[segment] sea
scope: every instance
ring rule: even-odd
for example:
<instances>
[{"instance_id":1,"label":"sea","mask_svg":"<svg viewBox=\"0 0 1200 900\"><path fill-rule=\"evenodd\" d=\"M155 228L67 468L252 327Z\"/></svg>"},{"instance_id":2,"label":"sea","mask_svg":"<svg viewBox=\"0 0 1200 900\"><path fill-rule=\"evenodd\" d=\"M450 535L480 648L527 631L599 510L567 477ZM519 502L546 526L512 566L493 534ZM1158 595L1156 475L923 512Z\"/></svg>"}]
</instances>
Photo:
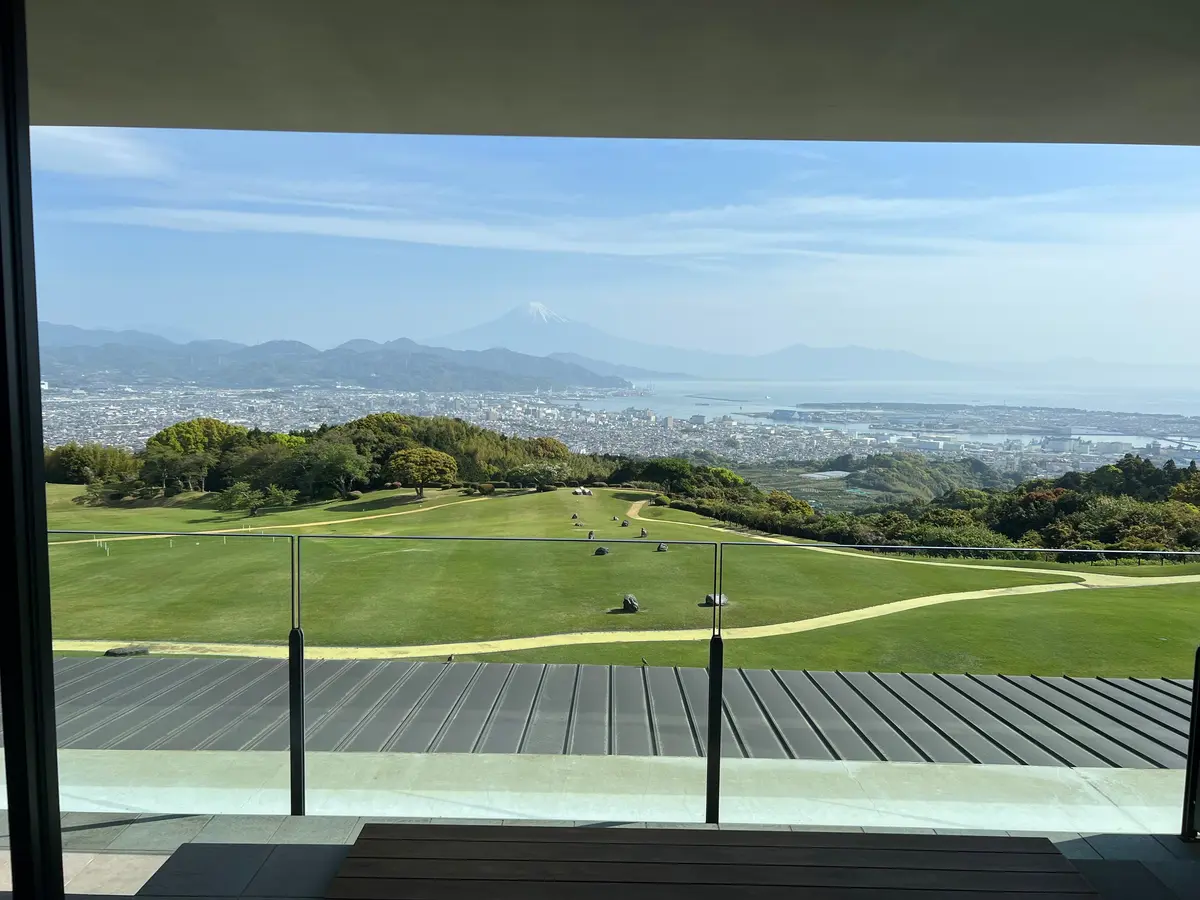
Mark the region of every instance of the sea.
<instances>
[{"instance_id":1,"label":"sea","mask_svg":"<svg viewBox=\"0 0 1200 900\"><path fill-rule=\"evenodd\" d=\"M629 407L650 408L658 415L685 418L695 415L710 417L767 412L773 409L825 403L936 403L1067 408L1136 413L1200 416L1200 384L1177 385L1164 389L1067 385L926 381L890 381L784 382L669 380L635 385L645 395L593 398L579 401L582 407L593 410L618 411ZM1146 446L1153 438L1144 436L1104 434L1102 439L1133 442L1136 446ZM1014 438L1029 441L1031 435L970 435L974 439L993 442ZM828 427L849 431L868 429L866 423L830 423Z\"/></svg>"}]
</instances>

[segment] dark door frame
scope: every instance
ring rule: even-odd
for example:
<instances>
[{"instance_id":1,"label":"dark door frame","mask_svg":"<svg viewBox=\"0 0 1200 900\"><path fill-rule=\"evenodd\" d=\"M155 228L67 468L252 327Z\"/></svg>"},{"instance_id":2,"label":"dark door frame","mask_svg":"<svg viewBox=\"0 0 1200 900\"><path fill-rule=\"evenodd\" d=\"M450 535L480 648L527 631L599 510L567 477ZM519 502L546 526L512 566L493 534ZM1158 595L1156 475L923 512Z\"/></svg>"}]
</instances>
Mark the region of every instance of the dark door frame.
<instances>
[{"instance_id":1,"label":"dark door frame","mask_svg":"<svg viewBox=\"0 0 1200 900\"><path fill-rule=\"evenodd\" d=\"M58 900L64 896L57 760L47 531L35 282L27 59L24 0L0 0L0 141L3 145L4 176L0 183L0 279L3 297L0 329L0 516L8 538L0 543L0 690L2 697L5 763L14 896Z\"/></svg>"}]
</instances>

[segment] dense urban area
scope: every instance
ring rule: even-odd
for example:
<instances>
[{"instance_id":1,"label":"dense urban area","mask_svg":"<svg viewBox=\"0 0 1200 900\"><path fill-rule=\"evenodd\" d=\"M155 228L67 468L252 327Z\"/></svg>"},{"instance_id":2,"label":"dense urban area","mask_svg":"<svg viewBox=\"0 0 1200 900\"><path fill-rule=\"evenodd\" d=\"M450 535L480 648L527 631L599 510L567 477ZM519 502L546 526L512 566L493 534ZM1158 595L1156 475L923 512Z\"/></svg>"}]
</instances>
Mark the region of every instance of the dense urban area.
<instances>
[{"instance_id":1,"label":"dense urban area","mask_svg":"<svg viewBox=\"0 0 1200 900\"><path fill-rule=\"evenodd\" d=\"M574 390L568 393L406 393L350 387L231 390L191 387L119 388L94 391L43 387L45 443L53 447L69 441L98 442L138 450L156 431L176 422L204 415L269 431L283 432L344 422L373 412L394 411L420 415L447 415L518 437L550 436L580 453L616 453L645 457L683 455L704 449L741 464L865 455L902 450L948 459L979 458L998 471L1044 476L1093 469L1133 451L1162 463L1170 459L1183 466L1200 456L1200 417L1015 407L878 404L836 404L677 417L655 413L653 396L598 390Z\"/></svg>"}]
</instances>

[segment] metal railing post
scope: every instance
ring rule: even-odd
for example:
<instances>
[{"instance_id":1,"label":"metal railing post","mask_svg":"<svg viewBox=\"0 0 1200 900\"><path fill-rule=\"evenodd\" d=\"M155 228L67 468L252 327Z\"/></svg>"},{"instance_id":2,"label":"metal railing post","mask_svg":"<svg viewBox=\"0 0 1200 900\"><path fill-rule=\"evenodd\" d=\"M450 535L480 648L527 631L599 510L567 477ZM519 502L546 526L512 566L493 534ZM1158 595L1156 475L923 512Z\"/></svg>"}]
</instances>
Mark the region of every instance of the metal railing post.
<instances>
[{"instance_id":1,"label":"metal railing post","mask_svg":"<svg viewBox=\"0 0 1200 900\"><path fill-rule=\"evenodd\" d=\"M1181 840L1189 842L1196 842L1200 825L1200 647L1197 647L1194 669L1189 736L1185 780Z\"/></svg>"},{"instance_id":2,"label":"metal railing post","mask_svg":"<svg viewBox=\"0 0 1200 900\"><path fill-rule=\"evenodd\" d=\"M715 549L714 592L713 620L708 669L709 684L706 754L706 824L719 824L720 795L723 680L723 640L721 634L722 619L721 594L723 586L723 547L719 543Z\"/></svg>"},{"instance_id":3,"label":"metal railing post","mask_svg":"<svg viewBox=\"0 0 1200 900\"><path fill-rule=\"evenodd\" d=\"M300 594L300 535L293 535L291 541L291 628L288 641L288 679L289 683L290 771L291 815L300 816L305 815L305 729L304 706L305 698L304 675L304 635L301 625Z\"/></svg>"}]
</instances>

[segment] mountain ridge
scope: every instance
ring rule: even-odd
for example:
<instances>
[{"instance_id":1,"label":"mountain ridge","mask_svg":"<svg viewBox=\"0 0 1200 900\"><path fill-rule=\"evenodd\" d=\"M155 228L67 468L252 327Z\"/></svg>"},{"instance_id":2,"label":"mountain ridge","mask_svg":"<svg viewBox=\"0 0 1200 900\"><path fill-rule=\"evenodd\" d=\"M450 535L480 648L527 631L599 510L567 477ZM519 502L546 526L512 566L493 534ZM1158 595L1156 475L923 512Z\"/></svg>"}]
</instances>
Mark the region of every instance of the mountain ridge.
<instances>
[{"instance_id":1,"label":"mountain ridge","mask_svg":"<svg viewBox=\"0 0 1200 900\"><path fill-rule=\"evenodd\" d=\"M538 303L515 307L497 318L438 338L437 343L463 350L502 347L537 356L563 356L603 361L605 365L675 372L697 378L726 380L798 381L851 379L881 372L900 380L951 379L982 375L976 367L931 359L906 351L880 350L857 347L825 348L795 344L761 355L718 353L654 344L615 335L589 324L570 320Z\"/></svg>"},{"instance_id":2,"label":"mountain ridge","mask_svg":"<svg viewBox=\"0 0 1200 900\"><path fill-rule=\"evenodd\" d=\"M41 345L42 378L60 385L154 383L194 384L217 388L254 388L346 384L385 390L464 391L531 391L586 387L618 389L630 386L623 378L596 373L572 362L528 355L502 349L463 351L422 345L403 337L383 344L362 339L323 351L299 341L277 340L249 346L226 341L195 341L182 345L147 333L82 329L38 323L51 337Z\"/></svg>"}]
</instances>

